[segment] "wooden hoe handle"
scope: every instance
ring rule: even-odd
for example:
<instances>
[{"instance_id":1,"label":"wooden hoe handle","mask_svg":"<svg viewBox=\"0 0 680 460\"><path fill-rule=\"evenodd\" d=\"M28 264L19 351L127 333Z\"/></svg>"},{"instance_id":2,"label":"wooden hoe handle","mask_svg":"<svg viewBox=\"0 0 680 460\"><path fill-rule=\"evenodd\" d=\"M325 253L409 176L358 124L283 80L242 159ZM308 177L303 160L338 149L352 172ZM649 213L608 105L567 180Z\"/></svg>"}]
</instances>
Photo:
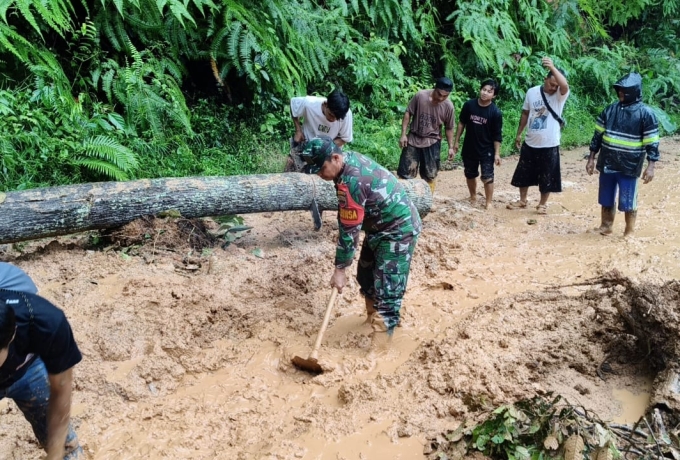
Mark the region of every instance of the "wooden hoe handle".
<instances>
[{"instance_id":1,"label":"wooden hoe handle","mask_svg":"<svg viewBox=\"0 0 680 460\"><path fill-rule=\"evenodd\" d=\"M331 296L326 309L322 324L318 333L314 347L309 357L310 360L316 360L318 356L318 352L320 348L323 337L328 325L330 318L331 312L336 300L338 292L337 288L333 286Z\"/></svg>"}]
</instances>

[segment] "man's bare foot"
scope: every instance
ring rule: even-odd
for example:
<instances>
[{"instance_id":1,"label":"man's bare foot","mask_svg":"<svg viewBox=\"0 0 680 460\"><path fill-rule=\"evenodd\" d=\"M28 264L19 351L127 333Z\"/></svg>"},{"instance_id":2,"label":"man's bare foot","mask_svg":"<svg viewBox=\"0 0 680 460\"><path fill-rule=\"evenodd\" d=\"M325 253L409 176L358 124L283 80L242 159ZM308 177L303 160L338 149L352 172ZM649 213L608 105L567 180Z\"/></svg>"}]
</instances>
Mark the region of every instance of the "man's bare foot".
<instances>
[{"instance_id":1,"label":"man's bare foot","mask_svg":"<svg viewBox=\"0 0 680 460\"><path fill-rule=\"evenodd\" d=\"M624 238L626 238L634 236L634 229L630 229L626 228L624 231L624 235L623 233Z\"/></svg>"},{"instance_id":2,"label":"man's bare foot","mask_svg":"<svg viewBox=\"0 0 680 460\"><path fill-rule=\"evenodd\" d=\"M370 325L372 323L373 319L374 313L367 313L367 315L366 319L363 324L363 325L368 324Z\"/></svg>"},{"instance_id":3,"label":"man's bare foot","mask_svg":"<svg viewBox=\"0 0 680 460\"><path fill-rule=\"evenodd\" d=\"M477 202L477 197L475 196L470 196L469 198L469 202L471 206L476 206Z\"/></svg>"},{"instance_id":4,"label":"man's bare foot","mask_svg":"<svg viewBox=\"0 0 680 460\"><path fill-rule=\"evenodd\" d=\"M587 229L587 233L598 234L607 236L608 235L612 234L612 227L610 226L605 225L601 225L598 227L592 228L588 230Z\"/></svg>"},{"instance_id":5,"label":"man's bare foot","mask_svg":"<svg viewBox=\"0 0 680 460\"><path fill-rule=\"evenodd\" d=\"M487 201L484 205L484 209L488 210L493 209L493 205L492 202Z\"/></svg>"}]
</instances>

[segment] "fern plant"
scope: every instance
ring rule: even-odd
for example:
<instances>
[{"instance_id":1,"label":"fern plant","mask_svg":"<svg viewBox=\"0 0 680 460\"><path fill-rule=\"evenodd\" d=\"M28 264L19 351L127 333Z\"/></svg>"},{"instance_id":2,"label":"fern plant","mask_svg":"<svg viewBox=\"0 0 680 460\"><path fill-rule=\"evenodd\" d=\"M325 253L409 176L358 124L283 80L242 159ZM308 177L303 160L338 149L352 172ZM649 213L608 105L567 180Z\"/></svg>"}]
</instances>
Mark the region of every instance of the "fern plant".
<instances>
[{"instance_id":1,"label":"fern plant","mask_svg":"<svg viewBox=\"0 0 680 460\"><path fill-rule=\"evenodd\" d=\"M454 24L464 43L469 43L481 65L485 69L501 73L505 66L513 65L512 55L516 53L522 44L519 38L518 31L514 21L506 9L508 3L501 0L483 0L476 2L465 2L458 5L458 9L447 17L447 20L454 20Z\"/></svg>"},{"instance_id":2,"label":"fern plant","mask_svg":"<svg viewBox=\"0 0 680 460\"><path fill-rule=\"evenodd\" d=\"M103 73L95 72L92 76L93 84L98 87L100 83L111 104L119 103L123 106L126 124L136 130L138 134L152 137L163 138L166 130L175 127L180 127L188 134L192 134L189 111L178 83L182 73L173 63L163 59L157 59L151 50L138 51L132 43L128 42L127 46L131 51L132 62L120 67L114 60L109 60L102 65Z\"/></svg>"},{"instance_id":3,"label":"fern plant","mask_svg":"<svg viewBox=\"0 0 680 460\"><path fill-rule=\"evenodd\" d=\"M405 0L376 0L372 1L342 0L333 0L327 3L330 10L338 9L343 17L350 19L353 27L365 34L372 33L381 38L396 42L400 40L414 44L418 47L423 46L426 39L433 38L437 29L434 22L435 9L430 0L418 2L415 11L412 2Z\"/></svg>"},{"instance_id":4,"label":"fern plant","mask_svg":"<svg viewBox=\"0 0 680 460\"><path fill-rule=\"evenodd\" d=\"M104 176L120 181L129 179L128 172L136 169L138 165L138 161L135 154L128 148L122 145L116 140L110 137L102 135L89 137L83 141L81 154L77 155L73 162L76 165L82 166Z\"/></svg>"},{"instance_id":5,"label":"fern plant","mask_svg":"<svg viewBox=\"0 0 680 460\"><path fill-rule=\"evenodd\" d=\"M223 79L231 70L246 77L253 87L256 94L261 94L264 88L287 98L304 88L305 84L316 77L327 73L334 40L348 35L348 28L338 11L327 11L323 13L309 1L295 2L283 0L269 2L258 12L259 4L248 1L224 0L223 13L215 32L211 35L210 56L221 66L220 73Z\"/></svg>"}]
</instances>

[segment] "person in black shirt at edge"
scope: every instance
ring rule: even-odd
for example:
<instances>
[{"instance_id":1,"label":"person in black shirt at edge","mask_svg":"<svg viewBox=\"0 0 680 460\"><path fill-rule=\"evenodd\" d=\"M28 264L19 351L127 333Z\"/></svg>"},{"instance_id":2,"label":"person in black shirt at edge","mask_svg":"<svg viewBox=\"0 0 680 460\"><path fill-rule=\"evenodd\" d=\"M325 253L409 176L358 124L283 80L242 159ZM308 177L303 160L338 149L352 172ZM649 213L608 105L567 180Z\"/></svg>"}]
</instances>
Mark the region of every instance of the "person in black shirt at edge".
<instances>
[{"instance_id":1,"label":"person in black shirt at edge","mask_svg":"<svg viewBox=\"0 0 680 460\"><path fill-rule=\"evenodd\" d=\"M46 460L74 460L84 457L77 436L70 423L73 368L82 358L68 321L62 311L45 299L37 295L35 285L23 271L9 264L0 263L0 399L7 398L13 399L31 426L40 444L46 451Z\"/></svg>"},{"instance_id":2,"label":"person in black shirt at edge","mask_svg":"<svg viewBox=\"0 0 680 460\"><path fill-rule=\"evenodd\" d=\"M463 106L460 113L453 149L453 154L449 154L450 161L458 151L460 138L464 130L466 131L461 155L464 166L464 173L469 191L471 205L476 203L477 178L481 166L481 180L484 185L485 199L485 209L491 208L494 188L494 164L499 167L501 163L500 150L502 139L502 113L492 100L497 96L499 86L492 78L481 83L479 97L467 101Z\"/></svg>"}]
</instances>

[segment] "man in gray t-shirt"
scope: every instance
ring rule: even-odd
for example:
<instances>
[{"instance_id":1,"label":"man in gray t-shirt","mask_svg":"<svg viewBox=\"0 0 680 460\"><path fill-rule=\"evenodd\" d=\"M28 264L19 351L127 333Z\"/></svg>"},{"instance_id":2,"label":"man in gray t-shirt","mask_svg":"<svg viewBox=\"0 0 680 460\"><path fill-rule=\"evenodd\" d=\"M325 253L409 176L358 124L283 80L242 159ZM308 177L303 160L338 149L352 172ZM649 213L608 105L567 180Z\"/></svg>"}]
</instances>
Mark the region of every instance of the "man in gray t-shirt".
<instances>
[{"instance_id":1,"label":"man in gray t-shirt","mask_svg":"<svg viewBox=\"0 0 680 460\"><path fill-rule=\"evenodd\" d=\"M449 149L449 156L453 154L454 107L452 102L448 99L454 85L450 79L443 77L436 80L434 89L418 91L415 96L411 99L402 119L402 129L399 144L402 149L397 174L400 179L414 179L420 171L420 177L427 182L434 194L435 180L440 166L441 128L444 126Z\"/></svg>"},{"instance_id":2,"label":"man in gray t-shirt","mask_svg":"<svg viewBox=\"0 0 680 460\"><path fill-rule=\"evenodd\" d=\"M4 289L18 291L33 294L37 294L38 290L36 286L28 275L21 269L11 264L3 262L0 262L0 289Z\"/></svg>"}]
</instances>

